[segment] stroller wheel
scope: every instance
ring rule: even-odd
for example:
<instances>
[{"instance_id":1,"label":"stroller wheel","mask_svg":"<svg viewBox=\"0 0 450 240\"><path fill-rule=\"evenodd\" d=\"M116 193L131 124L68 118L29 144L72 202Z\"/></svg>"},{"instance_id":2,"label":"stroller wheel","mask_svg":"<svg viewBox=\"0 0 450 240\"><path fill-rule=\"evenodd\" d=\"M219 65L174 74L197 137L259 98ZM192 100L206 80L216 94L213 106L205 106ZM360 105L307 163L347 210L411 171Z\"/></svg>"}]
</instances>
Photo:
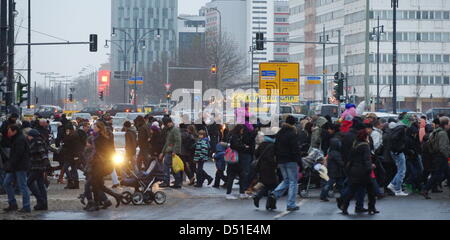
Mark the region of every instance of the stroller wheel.
<instances>
[{"instance_id":1,"label":"stroller wheel","mask_svg":"<svg viewBox=\"0 0 450 240\"><path fill-rule=\"evenodd\" d=\"M149 192L144 193L144 203L147 204L151 204L153 201L153 197L154 199L153 193L151 191L147 191Z\"/></svg>"},{"instance_id":2,"label":"stroller wheel","mask_svg":"<svg viewBox=\"0 0 450 240\"><path fill-rule=\"evenodd\" d=\"M132 194L130 192L126 191L122 193L122 198L121 202L126 205L130 204L132 201Z\"/></svg>"},{"instance_id":3,"label":"stroller wheel","mask_svg":"<svg viewBox=\"0 0 450 240\"><path fill-rule=\"evenodd\" d=\"M140 205L142 204L144 200L144 196L142 192L135 192L132 196L132 201L133 205Z\"/></svg>"},{"instance_id":4,"label":"stroller wheel","mask_svg":"<svg viewBox=\"0 0 450 240\"><path fill-rule=\"evenodd\" d=\"M158 191L154 193L154 200L156 204L161 205L165 203L166 201L166 195L165 193L161 191Z\"/></svg>"}]
</instances>

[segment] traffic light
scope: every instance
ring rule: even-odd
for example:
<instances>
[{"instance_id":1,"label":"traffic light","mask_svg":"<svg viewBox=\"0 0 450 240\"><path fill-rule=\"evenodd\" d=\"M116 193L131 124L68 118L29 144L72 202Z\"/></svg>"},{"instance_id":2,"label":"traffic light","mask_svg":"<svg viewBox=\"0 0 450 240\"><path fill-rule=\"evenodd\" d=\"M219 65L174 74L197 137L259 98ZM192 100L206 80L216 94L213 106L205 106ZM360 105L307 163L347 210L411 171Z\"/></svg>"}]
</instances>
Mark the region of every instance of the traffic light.
<instances>
[{"instance_id":1,"label":"traffic light","mask_svg":"<svg viewBox=\"0 0 450 240\"><path fill-rule=\"evenodd\" d=\"M171 100L172 95L170 94L172 93L168 92L166 94L166 98L167 100Z\"/></svg>"},{"instance_id":2,"label":"traffic light","mask_svg":"<svg viewBox=\"0 0 450 240\"><path fill-rule=\"evenodd\" d=\"M24 97L24 95L28 95L28 84L20 83L19 81L17 89L17 93L18 101L19 105L24 102L28 100L28 98L26 97Z\"/></svg>"},{"instance_id":3,"label":"traffic light","mask_svg":"<svg viewBox=\"0 0 450 240\"><path fill-rule=\"evenodd\" d=\"M90 52L97 52L98 44L98 38L97 34L91 34L90 37Z\"/></svg>"},{"instance_id":4,"label":"traffic light","mask_svg":"<svg viewBox=\"0 0 450 240\"><path fill-rule=\"evenodd\" d=\"M211 65L211 74L217 74L217 66L218 65L215 64Z\"/></svg>"},{"instance_id":5,"label":"traffic light","mask_svg":"<svg viewBox=\"0 0 450 240\"><path fill-rule=\"evenodd\" d=\"M264 50L264 33L260 32L257 32L256 35L256 49L259 50Z\"/></svg>"},{"instance_id":6,"label":"traffic light","mask_svg":"<svg viewBox=\"0 0 450 240\"><path fill-rule=\"evenodd\" d=\"M99 98L102 102L104 99L104 92L102 91L100 92L99 93Z\"/></svg>"},{"instance_id":7,"label":"traffic light","mask_svg":"<svg viewBox=\"0 0 450 240\"><path fill-rule=\"evenodd\" d=\"M336 84L336 86L334 88L334 96L336 100L341 101L342 101L341 96L345 95L344 94L344 79L333 80Z\"/></svg>"},{"instance_id":8,"label":"traffic light","mask_svg":"<svg viewBox=\"0 0 450 240\"><path fill-rule=\"evenodd\" d=\"M73 102L73 94L71 94L73 93L69 94L69 102Z\"/></svg>"}]
</instances>

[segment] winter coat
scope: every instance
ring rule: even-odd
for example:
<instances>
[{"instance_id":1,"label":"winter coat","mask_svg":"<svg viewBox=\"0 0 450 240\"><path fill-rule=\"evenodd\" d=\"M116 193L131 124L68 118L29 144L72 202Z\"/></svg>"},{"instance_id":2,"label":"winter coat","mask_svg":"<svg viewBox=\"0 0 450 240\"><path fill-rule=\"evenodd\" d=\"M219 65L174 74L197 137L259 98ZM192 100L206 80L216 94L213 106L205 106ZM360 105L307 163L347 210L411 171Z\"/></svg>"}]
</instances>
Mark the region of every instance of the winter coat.
<instances>
[{"instance_id":1,"label":"winter coat","mask_svg":"<svg viewBox=\"0 0 450 240\"><path fill-rule=\"evenodd\" d=\"M38 137L36 137L31 140L30 145L30 152L31 166L31 170L35 170L44 171L46 170L49 163L49 161L47 151L47 146L45 142L42 138Z\"/></svg>"},{"instance_id":2,"label":"winter coat","mask_svg":"<svg viewBox=\"0 0 450 240\"><path fill-rule=\"evenodd\" d=\"M311 139L311 148L316 148L320 149L321 144L322 130L323 125L327 123L327 119L323 117L319 117L316 121L316 127L313 129Z\"/></svg>"},{"instance_id":3,"label":"winter coat","mask_svg":"<svg viewBox=\"0 0 450 240\"><path fill-rule=\"evenodd\" d=\"M275 153L278 163L297 162L300 160L300 148L296 140L298 139L297 134L295 128L289 125L284 124L279 132L277 133L275 143Z\"/></svg>"},{"instance_id":4,"label":"winter coat","mask_svg":"<svg viewBox=\"0 0 450 240\"><path fill-rule=\"evenodd\" d=\"M61 151L61 155L62 155L65 162L73 162L76 157L79 157L81 147L80 146L80 140L78 135L75 131L74 133L65 136L64 139L64 144Z\"/></svg>"},{"instance_id":5,"label":"winter coat","mask_svg":"<svg viewBox=\"0 0 450 240\"><path fill-rule=\"evenodd\" d=\"M147 125L145 124L142 125L137 127L138 131L138 136L137 141L138 145L141 150L148 150L150 146L149 145L150 135L150 131Z\"/></svg>"},{"instance_id":6,"label":"winter coat","mask_svg":"<svg viewBox=\"0 0 450 240\"><path fill-rule=\"evenodd\" d=\"M50 131L49 129L38 125L35 129L39 132L43 140L48 144L49 142L50 135Z\"/></svg>"},{"instance_id":7,"label":"winter coat","mask_svg":"<svg viewBox=\"0 0 450 240\"><path fill-rule=\"evenodd\" d=\"M227 146L227 145L222 143L218 143L216 146L216 154L215 152L214 157L216 168L217 170L221 171L225 171L226 166L225 157L225 153Z\"/></svg>"},{"instance_id":8,"label":"winter coat","mask_svg":"<svg viewBox=\"0 0 450 240\"><path fill-rule=\"evenodd\" d=\"M277 162L275 156L275 145L273 140L266 137L265 138L264 142L259 145L255 152L255 156L258 162L255 170L259 173L259 181L263 183L264 185L269 186L273 186L278 183L277 170Z\"/></svg>"},{"instance_id":9,"label":"winter coat","mask_svg":"<svg viewBox=\"0 0 450 240\"><path fill-rule=\"evenodd\" d=\"M184 156L191 156L194 154L195 150L195 145L196 141L194 136L191 134L185 129L181 130L181 155Z\"/></svg>"},{"instance_id":10,"label":"winter coat","mask_svg":"<svg viewBox=\"0 0 450 240\"><path fill-rule=\"evenodd\" d=\"M196 142L195 147L194 161L196 162L203 161L208 161L209 159L209 155L210 145L207 137L202 139L200 139Z\"/></svg>"},{"instance_id":11,"label":"winter coat","mask_svg":"<svg viewBox=\"0 0 450 240\"><path fill-rule=\"evenodd\" d=\"M369 144L366 142L355 141L351 150L349 161L346 166L346 170L351 184L364 184L369 183L372 170L372 164L371 160Z\"/></svg>"},{"instance_id":12,"label":"winter coat","mask_svg":"<svg viewBox=\"0 0 450 240\"><path fill-rule=\"evenodd\" d=\"M126 153L128 156L132 156L136 155L136 149L138 145L137 138L137 134L135 128L128 128L125 134L125 149Z\"/></svg>"},{"instance_id":13,"label":"winter coat","mask_svg":"<svg viewBox=\"0 0 450 240\"><path fill-rule=\"evenodd\" d=\"M327 162L328 176L331 178L338 178L345 177L344 170L344 163L341 152L342 146L342 144L339 138L335 137L333 137L330 141L330 146L328 154Z\"/></svg>"},{"instance_id":14,"label":"winter coat","mask_svg":"<svg viewBox=\"0 0 450 240\"><path fill-rule=\"evenodd\" d=\"M112 171L111 167L112 163L112 158L115 152L114 147L113 138L107 138L100 134L95 138L94 143L95 153L92 159L91 165L90 174L97 175L105 176L111 173Z\"/></svg>"},{"instance_id":15,"label":"winter coat","mask_svg":"<svg viewBox=\"0 0 450 240\"><path fill-rule=\"evenodd\" d=\"M246 148L245 144L243 142L243 135L239 134L232 134L230 141L230 148L233 150L237 151L239 155L240 154L245 153L247 149Z\"/></svg>"},{"instance_id":16,"label":"winter coat","mask_svg":"<svg viewBox=\"0 0 450 240\"><path fill-rule=\"evenodd\" d=\"M341 152L344 163L347 163L349 160L352 147L354 142L356 138L356 130L353 128L352 128L347 132L339 132L339 138L341 139L342 149L341 147Z\"/></svg>"},{"instance_id":17,"label":"winter coat","mask_svg":"<svg viewBox=\"0 0 450 240\"><path fill-rule=\"evenodd\" d=\"M253 130L255 129L250 129L247 127L245 127L244 130L244 134L242 140L245 145L249 146L249 148L247 148L242 152L245 153L253 155L255 150L256 144L256 143L255 139L257 135L257 131Z\"/></svg>"},{"instance_id":18,"label":"winter coat","mask_svg":"<svg viewBox=\"0 0 450 240\"><path fill-rule=\"evenodd\" d=\"M431 145L432 149L432 153L434 156L438 155L447 159L450 155L450 148L449 139L447 133L444 129L440 128L436 128L432 133L430 137Z\"/></svg>"},{"instance_id":19,"label":"winter coat","mask_svg":"<svg viewBox=\"0 0 450 240\"><path fill-rule=\"evenodd\" d=\"M167 134L166 141L162 151L165 154L170 153L174 153L178 155L180 155L181 151L181 135L179 129L175 127L171 127L173 128L168 129Z\"/></svg>"},{"instance_id":20,"label":"winter coat","mask_svg":"<svg viewBox=\"0 0 450 240\"><path fill-rule=\"evenodd\" d=\"M11 119L9 119L4 121L3 120L1 127L0 126L0 131L3 137L2 136L1 142L1 146L5 148L11 148L12 143L10 138L7 137L8 127L9 126L17 123L15 121L11 121Z\"/></svg>"},{"instance_id":21,"label":"winter coat","mask_svg":"<svg viewBox=\"0 0 450 240\"><path fill-rule=\"evenodd\" d=\"M12 146L11 144L10 156L7 160L4 165L4 170L7 172L28 171L31 167L30 154L30 150L29 145L24 135L20 132L19 132L10 139Z\"/></svg>"},{"instance_id":22,"label":"winter coat","mask_svg":"<svg viewBox=\"0 0 450 240\"><path fill-rule=\"evenodd\" d=\"M162 151L165 141L165 140L160 130L153 130L153 133L152 133L150 145L151 145L151 150L152 154L159 155Z\"/></svg>"},{"instance_id":23,"label":"winter coat","mask_svg":"<svg viewBox=\"0 0 450 240\"><path fill-rule=\"evenodd\" d=\"M375 151L377 151L382 145L383 144L382 139L382 134L383 136L382 130L377 128L373 128L373 130L371 136L373 140L374 148Z\"/></svg>"}]
</instances>

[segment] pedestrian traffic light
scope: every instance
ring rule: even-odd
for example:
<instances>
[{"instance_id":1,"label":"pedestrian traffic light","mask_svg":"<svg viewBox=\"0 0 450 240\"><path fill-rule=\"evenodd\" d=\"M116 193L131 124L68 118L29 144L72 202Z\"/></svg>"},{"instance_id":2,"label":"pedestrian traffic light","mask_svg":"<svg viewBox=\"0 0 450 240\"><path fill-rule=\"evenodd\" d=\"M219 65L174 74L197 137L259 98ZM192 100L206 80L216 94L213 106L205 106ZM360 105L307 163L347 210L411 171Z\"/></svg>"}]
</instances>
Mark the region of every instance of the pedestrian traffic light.
<instances>
[{"instance_id":1,"label":"pedestrian traffic light","mask_svg":"<svg viewBox=\"0 0 450 240\"><path fill-rule=\"evenodd\" d=\"M211 72L212 74L216 74L217 72L217 66L218 65L215 64L211 65Z\"/></svg>"},{"instance_id":2,"label":"pedestrian traffic light","mask_svg":"<svg viewBox=\"0 0 450 240\"><path fill-rule=\"evenodd\" d=\"M259 50L264 50L264 33L260 32L257 32L256 35L256 49Z\"/></svg>"},{"instance_id":3,"label":"pedestrian traffic light","mask_svg":"<svg viewBox=\"0 0 450 240\"><path fill-rule=\"evenodd\" d=\"M18 101L19 105L28 100L28 98L26 97L24 97L24 95L28 95L28 84L24 84L19 82L17 87L17 91Z\"/></svg>"},{"instance_id":4,"label":"pedestrian traffic light","mask_svg":"<svg viewBox=\"0 0 450 240\"><path fill-rule=\"evenodd\" d=\"M98 38L97 34L91 34L90 37L90 52L97 52L98 42L97 43L98 39Z\"/></svg>"},{"instance_id":5,"label":"pedestrian traffic light","mask_svg":"<svg viewBox=\"0 0 450 240\"><path fill-rule=\"evenodd\" d=\"M99 98L102 102L104 99L104 92L102 91L100 92L99 93Z\"/></svg>"}]
</instances>

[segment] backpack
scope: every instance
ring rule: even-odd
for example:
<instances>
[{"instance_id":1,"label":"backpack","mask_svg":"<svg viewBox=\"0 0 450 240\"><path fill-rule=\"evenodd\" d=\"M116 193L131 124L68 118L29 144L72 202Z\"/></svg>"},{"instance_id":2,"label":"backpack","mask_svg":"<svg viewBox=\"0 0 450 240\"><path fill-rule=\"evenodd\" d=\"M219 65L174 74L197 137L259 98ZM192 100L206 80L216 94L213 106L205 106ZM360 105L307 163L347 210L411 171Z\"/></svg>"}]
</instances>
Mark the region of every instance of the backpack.
<instances>
[{"instance_id":1,"label":"backpack","mask_svg":"<svg viewBox=\"0 0 450 240\"><path fill-rule=\"evenodd\" d=\"M406 134L404 126L398 126L386 132L386 139L391 151L397 153L402 152L405 148L405 138Z\"/></svg>"},{"instance_id":2,"label":"backpack","mask_svg":"<svg viewBox=\"0 0 450 240\"><path fill-rule=\"evenodd\" d=\"M230 138L227 149L225 150L225 154L224 158L226 163L229 164L237 164L239 161L238 152L235 150L231 149L230 142L231 142L231 138Z\"/></svg>"}]
</instances>

